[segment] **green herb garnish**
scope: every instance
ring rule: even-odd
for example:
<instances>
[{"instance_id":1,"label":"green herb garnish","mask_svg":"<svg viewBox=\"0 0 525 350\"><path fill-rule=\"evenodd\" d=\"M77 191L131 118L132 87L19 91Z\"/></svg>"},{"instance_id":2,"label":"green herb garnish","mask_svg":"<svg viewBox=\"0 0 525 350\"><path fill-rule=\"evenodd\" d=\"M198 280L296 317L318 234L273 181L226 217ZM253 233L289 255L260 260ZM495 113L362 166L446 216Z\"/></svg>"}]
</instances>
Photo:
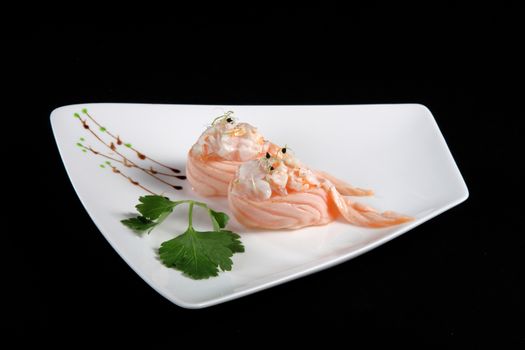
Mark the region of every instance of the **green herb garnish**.
<instances>
[{"instance_id":1,"label":"green herb garnish","mask_svg":"<svg viewBox=\"0 0 525 350\"><path fill-rule=\"evenodd\" d=\"M240 240L240 236L235 233L225 229L229 218L227 214L214 211L204 203L191 200L172 201L165 197L153 195L139 197L140 202L136 207L141 215L134 218L127 219L120 221L126 226L140 233L151 231L169 216L177 205L185 203L189 204L188 227L184 233L170 240L163 242L159 249L160 260L168 267L174 267L194 279L204 279L218 275L219 270L230 271L233 264L231 258L234 253L244 252L244 247ZM195 205L206 210L211 220L213 231L198 232L193 226L193 211Z\"/></svg>"}]
</instances>

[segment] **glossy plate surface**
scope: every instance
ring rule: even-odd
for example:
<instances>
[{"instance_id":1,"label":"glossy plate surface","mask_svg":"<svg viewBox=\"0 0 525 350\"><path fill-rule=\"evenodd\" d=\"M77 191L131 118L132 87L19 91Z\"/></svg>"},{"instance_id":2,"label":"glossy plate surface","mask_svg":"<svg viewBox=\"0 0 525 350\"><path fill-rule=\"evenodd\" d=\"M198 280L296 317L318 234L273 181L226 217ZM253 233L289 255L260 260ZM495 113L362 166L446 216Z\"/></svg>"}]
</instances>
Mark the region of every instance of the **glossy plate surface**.
<instances>
[{"instance_id":1,"label":"glossy plate surface","mask_svg":"<svg viewBox=\"0 0 525 350\"><path fill-rule=\"evenodd\" d=\"M106 239L135 272L163 296L182 307L200 308L237 298L324 269L351 259L392 239L460 203L468 197L468 190L431 113L426 107L417 104L309 106L229 106L118 104L84 104L61 107L51 113L51 123L66 170L83 205ZM241 235L247 252L234 255L234 269L207 280L191 280L175 270L164 267L157 258L157 250L162 242L185 230L186 209L177 208L172 217L149 235L137 236L119 222L134 212L138 197L148 193L113 171L104 158L91 152L87 147L119 159L117 155L98 140L89 130L93 131L108 144L114 140L107 131L124 141L116 150L141 166L163 171L168 170L148 159L141 160L133 149L161 163L184 171L187 151L214 118L230 109L238 119L256 126L266 138L278 144L286 144L294 150L298 158L313 168L324 170L359 187L375 189L376 196L357 200L383 210L392 210L416 217L415 221L408 224L382 229L369 229L352 226L340 220L324 226L291 231L254 232L241 226L232 218L228 227ZM109 162L135 181L172 199L197 198L206 201L212 208L229 213L226 199L202 199L195 195L186 181L167 176L161 177L171 183L183 186L183 190L176 190L154 179L138 169L126 167L110 159ZM82 121L88 117L81 112L84 108L105 130L87 118L88 129L83 128ZM77 112L81 119L73 117Z\"/></svg>"}]
</instances>

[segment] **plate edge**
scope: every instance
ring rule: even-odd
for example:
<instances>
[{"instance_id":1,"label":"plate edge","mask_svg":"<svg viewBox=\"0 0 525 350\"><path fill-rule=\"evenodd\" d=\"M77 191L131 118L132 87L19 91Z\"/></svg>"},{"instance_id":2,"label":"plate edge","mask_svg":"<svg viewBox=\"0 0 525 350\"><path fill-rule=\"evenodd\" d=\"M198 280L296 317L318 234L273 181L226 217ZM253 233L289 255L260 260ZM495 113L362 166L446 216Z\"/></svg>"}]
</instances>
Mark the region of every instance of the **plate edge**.
<instances>
[{"instance_id":1,"label":"plate edge","mask_svg":"<svg viewBox=\"0 0 525 350\"><path fill-rule=\"evenodd\" d=\"M190 106L236 106L233 105L176 104L132 103L105 103L87 103L66 105L55 108L50 114L50 123L54 138L64 167L67 175L80 202L97 228L111 246L117 253L132 269L138 275L153 289L168 300L181 307L189 309L199 309L208 307L249 295L296 279L307 276L345 262L357 257L367 252L396 238L422 224L460 204L466 200L469 196L468 188L446 141L430 109L424 105L419 103L375 104L348 104L294 105L239 105L237 106L258 107L289 107L356 106L416 106L424 109L426 115L430 118L438 132L438 135L448 152L448 155L454 165L455 170L461 179L464 191L463 195L456 200L451 202L446 206L428 216L408 225L400 231L384 237L381 239L348 254L328 261L319 266L314 267L298 273L235 293L233 293L225 297L221 297L198 303L189 303L176 298L159 288L147 277L137 270L137 268L125 258L121 252L108 238L100 228L89 211L84 204L82 198L76 188L63 157L63 153L58 140L55 127L59 112L63 109L79 106L102 105L135 105Z\"/></svg>"}]
</instances>

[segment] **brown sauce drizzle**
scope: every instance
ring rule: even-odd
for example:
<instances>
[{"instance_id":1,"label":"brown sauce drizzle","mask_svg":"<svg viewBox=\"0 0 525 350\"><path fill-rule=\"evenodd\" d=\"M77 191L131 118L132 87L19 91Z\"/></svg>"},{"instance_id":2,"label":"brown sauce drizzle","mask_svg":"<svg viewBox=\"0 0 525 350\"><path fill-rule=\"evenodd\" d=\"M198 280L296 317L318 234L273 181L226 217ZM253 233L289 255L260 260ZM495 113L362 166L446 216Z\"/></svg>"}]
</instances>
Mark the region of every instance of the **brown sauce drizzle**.
<instances>
[{"instance_id":1,"label":"brown sauce drizzle","mask_svg":"<svg viewBox=\"0 0 525 350\"><path fill-rule=\"evenodd\" d=\"M118 159L109 155L100 152L93 149L91 146L87 147L81 145L84 149L89 151L96 155L98 155L122 164L127 167L134 167L144 172L159 181L171 187L176 190L183 190L182 186L172 184L155 175L160 175L174 177L178 179L185 180L187 176L181 175L175 175L158 171L150 167L150 169L143 168L129 159L124 155L116 150L118 149L113 142L107 143L88 126L87 119L78 118L82 124L83 128L89 131L96 139L123 159ZM142 185L123 173L113 165L109 165L114 173L119 174L129 180L132 184L137 186L152 194L156 194ZM173 168L167 166L146 156L130 146L127 147L136 152L137 156L142 160L147 159L168 169L175 173L180 173L180 170ZM83 111L100 129L107 133L116 140L117 145L124 144L120 138L121 137L116 137L104 128L97 122L86 112Z\"/></svg>"},{"instance_id":2,"label":"brown sauce drizzle","mask_svg":"<svg viewBox=\"0 0 525 350\"><path fill-rule=\"evenodd\" d=\"M144 171L146 171L154 175L156 175L156 174L165 176L177 178L183 180L187 179L185 175L173 175L171 174L158 171L151 167L148 169L141 167L136 164L132 164L128 162L126 158L122 160L116 158L98 151L89 146L89 147L84 148L86 149L93 153L93 154L98 155L111 160L122 164L127 167L132 168L132 167L140 169Z\"/></svg>"},{"instance_id":3,"label":"brown sauce drizzle","mask_svg":"<svg viewBox=\"0 0 525 350\"><path fill-rule=\"evenodd\" d=\"M122 173L119 169L112 165L109 166L112 168L113 173L118 174L129 180L130 183L141 188L147 192L153 195L157 195L156 193L150 190L144 186L139 183L139 182L134 180L129 176Z\"/></svg>"},{"instance_id":4,"label":"brown sauce drizzle","mask_svg":"<svg viewBox=\"0 0 525 350\"><path fill-rule=\"evenodd\" d=\"M170 170L175 173L180 173L180 170L175 168L170 167L147 156L145 154L130 146L129 148L136 152L138 157L142 160L148 159L153 162L165 168ZM118 146L123 144L123 142L120 138L120 136L116 136L100 124L85 110L83 110L83 113L95 124L100 128L103 128L105 132L115 140L116 140ZM89 130L89 127L85 121L84 119L83 123L85 128Z\"/></svg>"}]
</instances>

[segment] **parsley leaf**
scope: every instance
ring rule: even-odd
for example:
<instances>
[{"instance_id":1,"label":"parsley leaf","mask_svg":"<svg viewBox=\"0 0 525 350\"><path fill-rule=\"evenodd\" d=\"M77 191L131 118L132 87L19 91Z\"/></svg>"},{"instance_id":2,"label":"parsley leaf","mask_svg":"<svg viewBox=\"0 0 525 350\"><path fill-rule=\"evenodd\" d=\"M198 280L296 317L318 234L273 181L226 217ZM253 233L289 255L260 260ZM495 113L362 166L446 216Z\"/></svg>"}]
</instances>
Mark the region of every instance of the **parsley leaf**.
<instances>
[{"instance_id":1,"label":"parsley leaf","mask_svg":"<svg viewBox=\"0 0 525 350\"><path fill-rule=\"evenodd\" d=\"M141 216L120 221L125 225L138 232L150 231L164 220L172 212L174 207L182 203L189 203L188 228L184 233L170 240L163 242L159 249L159 257L164 265L178 269L188 276L194 279L202 279L217 276L220 271L231 271L233 263L231 257L236 253L244 252L244 247L241 242L238 234L225 229L229 219L227 214L213 210L204 203L191 200L171 201L167 197L157 196L144 196L139 198L140 203L136 207ZM208 213L214 231L199 232L193 228L193 211L194 205L204 208Z\"/></svg>"},{"instance_id":2,"label":"parsley leaf","mask_svg":"<svg viewBox=\"0 0 525 350\"><path fill-rule=\"evenodd\" d=\"M147 231L148 234L157 226L165 220L169 215L172 211L171 210L161 214L156 220L151 220L143 216L138 216L134 218L125 219L121 221L124 225L139 233L143 233Z\"/></svg>"},{"instance_id":3,"label":"parsley leaf","mask_svg":"<svg viewBox=\"0 0 525 350\"><path fill-rule=\"evenodd\" d=\"M146 232L144 231L150 230L157 225L157 223L142 216L126 219L121 221L124 225L135 231L140 232Z\"/></svg>"},{"instance_id":4,"label":"parsley leaf","mask_svg":"<svg viewBox=\"0 0 525 350\"><path fill-rule=\"evenodd\" d=\"M164 242L159 249L159 255L162 262L169 267L175 267L194 279L203 279L218 275L219 268L224 271L230 271L232 267L233 263L231 259L234 253L229 247L239 245L238 236L227 231L199 232L190 227L185 233L173 239Z\"/></svg>"},{"instance_id":5,"label":"parsley leaf","mask_svg":"<svg viewBox=\"0 0 525 350\"><path fill-rule=\"evenodd\" d=\"M213 209L207 209L209 210L209 214L212 221L212 224L214 228L214 230L217 230L225 228L229 219L228 215L222 212L218 212L211 210Z\"/></svg>"},{"instance_id":6,"label":"parsley leaf","mask_svg":"<svg viewBox=\"0 0 525 350\"><path fill-rule=\"evenodd\" d=\"M173 210L173 208L182 202L174 202L165 197L153 195L149 195L147 196L143 196L139 198L140 204L136 205L137 211L143 215L137 217L123 220L121 222L128 227L135 231L142 233L147 231L149 233L158 225L166 219Z\"/></svg>"},{"instance_id":7,"label":"parsley leaf","mask_svg":"<svg viewBox=\"0 0 525 350\"><path fill-rule=\"evenodd\" d=\"M177 204L180 204L180 202L174 202L169 200L168 198L156 195L147 195L139 198L139 202L142 202L136 206L138 212L142 214L146 219L154 220L158 218L163 214L167 212L170 213Z\"/></svg>"},{"instance_id":8,"label":"parsley leaf","mask_svg":"<svg viewBox=\"0 0 525 350\"><path fill-rule=\"evenodd\" d=\"M232 242L228 245L229 249L234 253L242 253L245 251L244 246L243 246L239 235L233 232L226 230L222 230L222 232L226 232L230 234L232 238Z\"/></svg>"}]
</instances>

